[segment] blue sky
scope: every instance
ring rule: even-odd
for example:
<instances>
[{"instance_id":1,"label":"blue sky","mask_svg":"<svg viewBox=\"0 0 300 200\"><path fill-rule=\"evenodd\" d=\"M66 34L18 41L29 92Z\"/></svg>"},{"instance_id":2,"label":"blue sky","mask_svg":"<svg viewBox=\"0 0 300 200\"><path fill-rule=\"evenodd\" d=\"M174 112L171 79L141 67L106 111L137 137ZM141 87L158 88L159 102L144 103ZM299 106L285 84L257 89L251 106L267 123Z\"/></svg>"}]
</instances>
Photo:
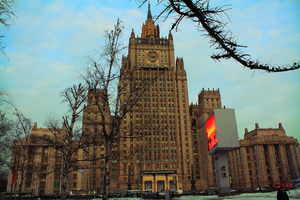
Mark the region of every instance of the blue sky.
<instances>
[{"instance_id":1,"label":"blue sky","mask_svg":"<svg viewBox=\"0 0 300 200\"><path fill-rule=\"evenodd\" d=\"M112 27L119 17L124 23L123 44L127 45L132 27L135 31L136 35L140 35L142 25L145 21L147 14L147 4L138 9L139 5L136 1L118 0L19 0L16 10L17 18L9 30L1 26L0 33L6 36L3 40L6 46L6 51L9 61L1 54L0 59L0 85L11 93L14 101L20 111L38 123L39 127L44 127L44 122L51 116L62 116L66 111L65 105L60 103L59 93L65 88L79 81L75 78L86 66L86 56L96 56L95 49L100 51L103 44L103 31ZM209 56L215 51L210 48L209 41L198 32L195 24L185 19L179 27L179 31L173 33L176 57L183 57L186 71L188 76L189 102L197 103L197 94L204 88L220 88L222 104L229 108L235 108L239 137L243 138L245 128L253 130L257 122L261 128L277 128L281 122L288 135L300 139L300 70L281 73L268 73L261 71L251 71L232 61L214 62ZM259 59L263 62L283 64L300 61L300 1L268 0L262 1L256 0L212 0L210 4L219 6L227 5L231 8L227 13L231 21L228 25L240 43L248 46L245 52L250 53L253 59ZM161 36L167 36L173 19L165 21L159 20ZM163 5L156 5L156 1L151 1L152 15L157 16ZM127 49L122 53L127 56Z\"/></svg>"}]
</instances>

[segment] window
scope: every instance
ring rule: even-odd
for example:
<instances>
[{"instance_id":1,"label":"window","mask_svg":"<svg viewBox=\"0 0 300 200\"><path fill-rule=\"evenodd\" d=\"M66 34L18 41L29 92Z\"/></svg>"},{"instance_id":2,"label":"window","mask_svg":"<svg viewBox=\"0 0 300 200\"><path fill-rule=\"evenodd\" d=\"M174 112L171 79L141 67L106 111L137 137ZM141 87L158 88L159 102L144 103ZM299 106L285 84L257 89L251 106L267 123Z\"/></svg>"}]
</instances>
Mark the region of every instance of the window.
<instances>
[{"instance_id":1,"label":"window","mask_svg":"<svg viewBox=\"0 0 300 200\"><path fill-rule=\"evenodd\" d=\"M41 169L42 171L46 171L47 169L47 165L42 165Z\"/></svg>"},{"instance_id":2,"label":"window","mask_svg":"<svg viewBox=\"0 0 300 200\"><path fill-rule=\"evenodd\" d=\"M45 182L41 182L40 184L40 188L45 188Z\"/></svg>"},{"instance_id":3,"label":"window","mask_svg":"<svg viewBox=\"0 0 300 200\"><path fill-rule=\"evenodd\" d=\"M33 162L34 156L32 154L29 159L30 162Z\"/></svg>"}]
</instances>

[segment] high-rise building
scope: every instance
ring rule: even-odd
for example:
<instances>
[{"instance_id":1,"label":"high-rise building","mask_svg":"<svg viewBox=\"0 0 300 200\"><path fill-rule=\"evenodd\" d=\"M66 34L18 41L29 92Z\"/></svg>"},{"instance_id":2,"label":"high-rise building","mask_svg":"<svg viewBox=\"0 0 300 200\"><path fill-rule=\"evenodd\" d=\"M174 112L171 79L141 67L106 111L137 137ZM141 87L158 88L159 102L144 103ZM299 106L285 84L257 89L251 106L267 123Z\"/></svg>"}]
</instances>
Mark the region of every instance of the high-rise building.
<instances>
[{"instance_id":1,"label":"high-rise building","mask_svg":"<svg viewBox=\"0 0 300 200\"><path fill-rule=\"evenodd\" d=\"M126 103L129 99L129 95L136 89L140 90L141 97L133 108L132 112L127 113L122 123L120 133L119 150L124 151L120 158L119 167L119 174L120 188L145 189L151 189L154 191L160 191L168 189L173 189L190 190L191 172L191 167L193 164L193 154L191 134L191 129L188 98L187 78L182 57L175 59L174 52L174 44L171 32L167 37L160 37L159 26L155 26L149 6L147 19L142 28L142 33L140 37L136 35L133 29L129 41L128 56L124 56L122 62L122 69L128 69L132 72L127 74L128 78L122 79L120 85L128 89L121 96L121 104ZM125 82L130 80L130 84Z\"/></svg>"},{"instance_id":2,"label":"high-rise building","mask_svg":"<svg viewBox=\"0 0 300 200\"><path fill-rule=\"evenodd\" d=\"M204 87L198 95L198 104L190 104L190 111L192 130L193 143L194 155L194 160L196 187L199 190L204 190L210 188L217 188L217 178L215 168L215 161L212 156L208 155L207 140L205 125L205 122L210 113L216 108L222 108L221 97L219 89L216 90L212 89L204 90Z\"/></svg>"},{"instance_id":3,"label":"high-rise building","mask_svg":"<svg viewBox=\"0 0 300 200\"><path fill-rule=\"evenodd\" d=\"M72 188L74 193L79 189L88 193L100 193L103 189L104 182L105 164L106 147L105 143L104 131L102 123L104 119L105 132L109 133L111 125L111 115L109 106L103 107L104 104L103 99L103 90L99 89L90 89L88 95L87 105L83 108L83 119L82 130L83 140L88 146L85 150L88 154L89 159L85 162L87 166L84 170L84 174L81 187ZM111 174L111 182L112 188L117 188L116 184L117 176L116 170L117 168L116 164L117 154L116 143L112 143L112 155L110 165L112 167ZM102 113L104 116L103 118Z\"/></svg>"}]
</instances>

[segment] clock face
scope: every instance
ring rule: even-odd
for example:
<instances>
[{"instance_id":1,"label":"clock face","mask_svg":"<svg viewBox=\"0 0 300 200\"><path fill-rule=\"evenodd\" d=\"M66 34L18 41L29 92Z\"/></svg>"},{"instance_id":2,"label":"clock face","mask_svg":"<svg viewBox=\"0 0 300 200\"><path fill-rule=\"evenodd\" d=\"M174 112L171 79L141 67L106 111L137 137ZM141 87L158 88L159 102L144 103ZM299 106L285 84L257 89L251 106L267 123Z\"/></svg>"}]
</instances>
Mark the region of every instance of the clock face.
<instances>
[{"instance_id":1,"label":"clock face","mask_svg":"<svg viewBox=\"0 0 300 200\"><path fill-rule=\"evenodd\" d=\"M155 51L149 51L147 54L148 58L151 62L155 62L158 58L158 53Z\"/></svg>"}]
</instances>

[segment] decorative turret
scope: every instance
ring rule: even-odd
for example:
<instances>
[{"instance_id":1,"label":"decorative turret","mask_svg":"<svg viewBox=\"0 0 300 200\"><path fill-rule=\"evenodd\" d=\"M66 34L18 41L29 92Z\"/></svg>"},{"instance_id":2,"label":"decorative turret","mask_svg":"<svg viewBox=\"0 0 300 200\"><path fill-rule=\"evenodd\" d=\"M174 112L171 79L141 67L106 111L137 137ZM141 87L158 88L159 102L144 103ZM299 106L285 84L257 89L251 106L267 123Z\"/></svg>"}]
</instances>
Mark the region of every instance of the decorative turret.
<instances>
[{"instance_id":1,"label":"decorative turret","mask_svg":"<svg viewBox=\"0 0 300 200\"><path fill-rule=\"evenodd\" d=\"M129 39L129 45L134 45L135 43L135 34L134 29L132 29L131 36Z\"/></svg>"},{"instance_id":2,"label":"decorative turret","mask_svg":"<svg viewBox=\"0 0 300 200\"><path fill-rule=\"evenodd\" d=\"M36 130L37 128L37 122L34 122L33 130Z\"/></svg>"},{"instance_id":3,"label":"decorative turret","mask_svg":"<svg viewBox=\"0 0 300 200\"><path fill-rule=\"evenodd\" d=\"M249 129L245 128L245 132L244 137L248 134L248 130Z\"/></svg>"},{"instance_id":4,"label":"decorative turret","mask_svg":"<svg viewBox=\"0 0 300 200\"><path fill-rule=\"evenodd\" d=\"M170 30L169 32L168 40L169 38L169 40L173 40L173 37Z\"/></svg>"},{"instance_id":5,"label":"decorative turret","mask_svg":"<svg viewBox=\"0 0 300 200\"><path fill-rule=\"evenodd\" d=\"M131 37L131 38L135 38L134 28L133 30L132 28Z\"/></svg>"},{"instance_id":6,"label":"decorative turret","mask_svg":"<svg viewBox=\"0 0 300 200\"><path fill-rule=\"evenodd\" d=\"M178 58L177 56L176 61L176 70L182 72L183 72L184 68L184 65L183 58Z\"/></svg>"}]
</instances>

